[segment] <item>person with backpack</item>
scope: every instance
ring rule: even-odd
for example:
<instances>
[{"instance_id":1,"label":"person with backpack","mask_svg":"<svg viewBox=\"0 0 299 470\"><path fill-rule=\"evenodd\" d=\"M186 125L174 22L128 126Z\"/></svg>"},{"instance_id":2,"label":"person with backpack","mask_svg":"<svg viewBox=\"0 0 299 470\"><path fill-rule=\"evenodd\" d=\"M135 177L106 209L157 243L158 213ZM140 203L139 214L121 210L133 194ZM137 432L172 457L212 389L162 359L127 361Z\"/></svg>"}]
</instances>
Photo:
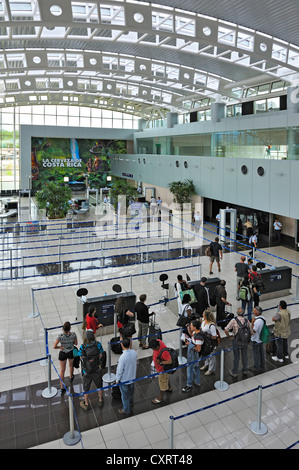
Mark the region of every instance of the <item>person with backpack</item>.
<instances>
[{"instance_id":1,"label":"person with backpack","mask_svg":"<svg viewBox=\"0 0 299 470\"><path fill-rule=\"evenodd\" d=\"M245 313L247 306L247 311L248 319L251 323L252 317L252 312L253 298L251 286L249 283L247 278L246 278L240 283L239 296L239 297L241 301L241 306Z\"/></svg>"},{"instance_id":2,"label":"person with backpack","mask_svg":"<svg viewBox=\"0 0 299 470\"><path fill-rule=\"evenodd\" d=\"M248 278L249 267L247 263L245 262L247 258L243 255L241 257L239 262L235 264L235 268L234 269L236 273L237 289L236 297L238 301L239 300L240 300L239 294L240 286L243 281L243 280Z\"/></svg>"},{"instance_id":3,"label":"person with backpack","mask_svg":"<svg viewBox=\"0 0 299 470\"><path fill-rule=\"evenodd\" d=\"M233 363L233 369L228 371L233 378L238 378L238 371L239 367L240 355L241 353L242 361L242 375L247 377L248 373L248 346L250 342L251 336L253 332L251 323L244 316L245 312L243 308L237 308L237 316L230 321L224 330L226 336L232 339L233 355L234 360ZM229 333L232 329L232 335Z\"/></svg>"},{"instance_id":4,"label":"person with backpack","mask_svg":"<svg viewBox=\"0 0 299 470\"><path fill-rule=\"evenodd\" d=\"M265 371L265 357L264 342L269 342L264 340L262 334L264 326L267 327L265 318L262 315L262 308L259 306L253 309L253 314L254 316L252 320L252 325L253 333L251 337L254 365L253 371L258 373Z\"/></svg>"},{"instance_id":5,"label":"person with backpack","mask_svg":"<svg viewBox=\"0 0 299 470\"><path fill-rule=\"evenodd\" d=\"M158 396L152 400L152 404L159 404L163 402L164 392L172 392L172 389L170 385L170 378L169 373L165 372L164 371L164 366L172 364L172 359L170 354L168 351L166 346L162 340L156 339L151 339L149 342L149 346L153 351L153 361L157 372L164 372L158 375L158 380L160 392Z\"/></svg>"},{"instance_id":6,"label":"person with backpack","mask_svg":"<svg viewBox=\"0 0 299 470\"><path fill-rule=\"evenodd\" d=\"M182 388L182 392L189 392L192 390L193 380L194 380L195 385L200 386L200 373L199 362L191 363L199 360L201 348L204 342L203 338L201 334L201 324L199 320L193 320L188 327L188 332L190 339L185 341L188 347L187 354L187 362L191 364L187 364L187 382L186 386Z\"/></svg>"},{"instance_id":7,"label":"person with backpack","mask_svg":"<svg viewBox=\"0 0 299 470\"><path fill-rule=\"evenodd\" d=\"M93 381L97 389L102 388L102 373L100 367L100 359L104 351L101 343L95 340L94 331L87 330L85 334L85 338L82 345L80 346L79 350L74 350L74 357L80 356L83 381L84 400L80 401L80 405L86 412L89 408L88 397L88 392L90 389L91 384ZM104 403L103 398L103 390L98 390L98 395L99 399L98 404L99 408L102 408Z\"/></svg>"}]
</instances>

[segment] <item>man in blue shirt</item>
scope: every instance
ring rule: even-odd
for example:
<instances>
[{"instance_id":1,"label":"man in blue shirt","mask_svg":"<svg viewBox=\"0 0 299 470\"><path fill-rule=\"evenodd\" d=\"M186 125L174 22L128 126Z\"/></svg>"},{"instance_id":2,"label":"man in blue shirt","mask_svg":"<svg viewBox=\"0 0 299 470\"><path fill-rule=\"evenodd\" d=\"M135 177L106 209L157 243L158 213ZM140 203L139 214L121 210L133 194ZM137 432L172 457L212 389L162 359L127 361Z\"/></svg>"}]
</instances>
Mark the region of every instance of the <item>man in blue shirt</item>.
<instances>
[{"instance_id":1,"label":"man in blue shirt","mask_svg":"<svg viewBox=\"0 0 299 470\"><path fill-rule=\"evenodd\" d=\"M83 381L83 391L88 392L93 381L97 389L101 388L103 387L102 380L102 373L100 367L100 359L104 351L101 343L95 340L94 332L88 329L85 334L85 339L79 350L75 349L73 351L73 357L80 356L81 358L81 362ZM84 393L84 400L80 401L80 405L86 412L89 408L88 397L88 393ZM98 390L99 401L98 404L99 408L102 408L104 403L103 398L103 390Z\"/></svg>"},{"instance_id":2,"label":"man in blue shirt","mask_svg":"<svg viewBox=\"0 0 299 470\"><path fill-rule=\"evenodd\" d=\"M134 382L128 383L136 378L137 362L137 355L136 351L130 348L130 339L124 336L122 343L121 342L123 351L118 362L116 373L116 381L119 385L122 400L123 408L118 409L118 412L123 415L127 415L131 414L132 410L134 395Z\"/></svg>"}]
</instances>

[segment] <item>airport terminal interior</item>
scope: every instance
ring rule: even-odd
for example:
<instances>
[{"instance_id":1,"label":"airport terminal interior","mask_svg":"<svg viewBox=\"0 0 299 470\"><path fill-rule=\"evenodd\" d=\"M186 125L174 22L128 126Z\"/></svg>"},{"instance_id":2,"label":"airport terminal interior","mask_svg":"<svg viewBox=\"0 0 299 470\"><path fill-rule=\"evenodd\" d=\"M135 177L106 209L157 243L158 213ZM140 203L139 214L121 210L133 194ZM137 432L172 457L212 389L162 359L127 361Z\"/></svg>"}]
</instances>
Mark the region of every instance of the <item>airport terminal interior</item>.
<instances>
[{"instance_id":1,"label":"airport terminal interior","mask_svg":"<svg viewBox=\"0 0 299 470\"><path fill-rule=\"evenodd\" d=\"M299 449L299 196L299 49L298 28L299 8L297 0L225 0L221 2L164 0L151 2L133 0L81 1L65 0L0 0L1 21L0 82L0 298L0 449L89 449L114 450L115 456L133 450L157 454L156 450L180 451L183 456L196 449ZM115 301L124 296L131 311L143 293L152 316L145 343L157 337L178 354L178 365L170 376L170 388L158 402L160 373L155 368L152 348L141 348L136 317L131 345L138 357L132 413L122 414L122 400L115 396L116 369L121 356L112 349L112 338L119 337ZM204 368L206 358L200 359L200 384L187 387L188 357L183 328L176 325L181 308L174 286L180 274L192 290L204 277L219 334L218 344L211 354L216 364L212 372ZM264 284L257 301L272 337L262 345L266 359L262 370L256 369L252 337L248 346L248 373L242 375L242 358L234 374L233 330L226 334L224 328L242 306L237 289L236 265L243 258L251 267L255 265ZM82 327L89 305L96 305L98 319L103 325L95 335L106 353L106 364L102 371L104 407L98 407L98 390L93 381L88 396L89 410L82 408L84 394L81 368L76 368L71 381L68 364L61 384L59 352L53 346L68 321L81 346L87 333ZM281 300L285 302L290 313L290 329L283 358L278 358L274 330ZM220 318L212 298L215 287L225 280L226 295L225 318ZM223 257L211 264L206 249L218 237ZM196 298L190 305L195 315L197 307ZM247 302L244 315L252 320Z\"/></svg>"}]
</instances>

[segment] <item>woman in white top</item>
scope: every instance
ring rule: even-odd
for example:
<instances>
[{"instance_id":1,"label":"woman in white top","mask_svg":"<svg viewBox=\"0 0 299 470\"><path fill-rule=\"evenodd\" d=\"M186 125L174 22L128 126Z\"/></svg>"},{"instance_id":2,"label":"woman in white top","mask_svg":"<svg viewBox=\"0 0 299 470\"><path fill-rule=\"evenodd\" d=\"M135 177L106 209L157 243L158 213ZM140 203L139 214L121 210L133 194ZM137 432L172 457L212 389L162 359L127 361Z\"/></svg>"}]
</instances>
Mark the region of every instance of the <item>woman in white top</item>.
<instances>
[{"instance_id":1,"label":"woman in white top","mask_svg":"<svg viewBox=\"0 0 299 470\"><path fill-rule=\"evenodd\" d=\"M189 288L189 287L185 280L184 281L181 275L178 275L177 277L177 281L174 285L174 291L176 298L177 296L178 311L178 315L181 315L183 306L182 305L181 297L180 296L180 292L181 292Z\"/></svg>"},{"instance_id":2,"label":"woman in white top","mask_svg":"<svg viewBox=\"0 0 299 470\"><path fill-rule=\"evenodd\" d=\"M211 335L212 339L215 340L217 339L216 322L213 313L209 310L205 310L203 313L203 317L201 325L201 331L210 335ZM215 372L216 368L216 357L217 356L213 355L212 356L206 359L205 362L204 366L199 369L202 370L206 370L205 376L206 375L210 375Z\"/></svg>"},{"instance_id":3,"label":"woman in white top","mask_svg":"<svg viewBox=\"0 0 299 470\"><path fill-rule=\"evenodd\" d=\"M191 299L190 295L187 292L183 297L181 309L181 313L180 314L191 319L192 315L192 308L189 303Z\"/></svg>"}]
</instances>

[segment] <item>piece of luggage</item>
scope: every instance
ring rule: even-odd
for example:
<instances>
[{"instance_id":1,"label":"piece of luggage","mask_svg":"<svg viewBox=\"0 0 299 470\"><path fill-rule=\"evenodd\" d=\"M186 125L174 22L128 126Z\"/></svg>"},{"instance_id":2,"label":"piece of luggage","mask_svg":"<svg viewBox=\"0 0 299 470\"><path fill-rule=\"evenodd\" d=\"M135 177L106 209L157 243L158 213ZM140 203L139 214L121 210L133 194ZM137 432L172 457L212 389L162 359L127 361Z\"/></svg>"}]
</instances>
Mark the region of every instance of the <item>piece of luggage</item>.
<instances>
[{"instance_id":1,"label":"piece of luggage","mask_svg":"<svg viewBox=\"0 0 299 470\"><path fill-rule=\"evenodd\" d=\"M251 299L251 295L249 287L245 286L241 286L239 290L239 298L244 301L250 301Z\"/></svg>"},{"instance_id":2,"label":"piece of luggage","mask_svg":"<svg viewBox=\"0 0 299 470\"><path fill-rule=\"evenodd\" d=\"M120 342L120 336L116 337L115 337L110 340L111 348L112 351L116 354L121 354L122 352L122 347Z\"/></svg>"},{"instance_id":3,"label":"piece of luggage","mask_svg":"<svg viewBox=\"0 0 299 470\"><path fill-rule=\"evenodd\" d=\"M248 320L245 317L245 321L243 325L238 318L235 318L236 322L237 322L239 327L237 332L235 336L235 340L239 346L248 346L249 343L251 338L251 334Z\"/></svg>"},{"instance_id":4,"label":"piece of luggage","mask_svg":"<svg viewBox=\"0 0 299 470\"><path fill-rule=\"evenodd\" d=\"M215 347L215 340L213 340L211 335L209 333L201 331L198 336L203 340L203 344L202 344L200 352L199 351L200 356L204 358L210 355L213 351Z\"/></svg>"},{"instance_id":5,"label":"piece of luggage","mask_svg":"<svg viewBox=\"0 0 299 470\"><path fill-rule=\"evenodd\" d=\"M106 368L107 358L107 354L105 350L104 352L103 350L102 355L100 359L100 369L102 369L102 370Z\"/></svg>"},{"instance_id":6,"label":"piece of luggage","mask_svg":"<svg viewBox=\"0 0 299 470\"><path fill-rule=\"evenodd\" d=\"M150 319L149 326L149 335L150 335L148 339L149 341L152 339L158 339L162 340L162 333L159 324L155 322L155 319L153 315Z\"/></svg>"},{"instance_id":7,"label":"piece of luggage","mask_svg":"<svg viewBox=\"0 0 299 470\"><path fill-rule=\"evenodd\" d=\"M113 387L112 388L112 399L121 400L121 394L120 389L118 385L117 385Z\"/></svg>"},{"instance_id":8,"label":"piece of luggage","mask_svg":"<svg viewBox=\"0 0 299 470\"><path fill-rule=\"evenodd\" d=\"M84 370L87 374L91 374L99 370L100 363L99 350L97 346L97 342L95 340L94 344L91 345L87 347L83 347L81 358L81 362L82 370Z\"/></svg>"},{"instance_id":9,"label":"piece of luggage","mask_svg":"<svg viewBox=\"0 0 299 470\"><path fill-rule=\"evenodd\" d=\"M220 321L219 322L218 326L220 326L223 330L226 327L231 320L233 317L234 319L234 314L232 313L228 313L225 318Z\"/></svg>"},{"instance_id":10,"label":"piece of luggage","mask_svg":"<svg viewBox=\"0 0 299 470\"><path fill-rule=\"evenodd\" d=\"M164 351L168 351L171 357L172 361L172 363L170 364L161 364L164 369L164 371L169 371L170 374L172 374L176 371L174 370L170 370L175 368L179 366L178 357L178 353L175 349L166 347L161 350L157 358L158 359L160 359L162 354Z\"/></svg>"},{"instance_id":11,"label":"piece of luggage","mask_svg":"<svg viewBox=\"0 0 299 470\"><path fill-rule=\"evenodd\" d=\"M267 344L270 340L271 338L271 333L266 323L266 321L265 319L261 317L264 323L263 327L260 333L260 341Z\"/></svg>"},{"instance_id":12,"label":"piece of luggage","mask_svg":"<svg viewBox=\"0 0 299 470\"><path fill-rule=\"evenodd\" d=\"M270 355L276 355L277 348L275 338L273 333L271 333L270 340L267 344L266 348L266 352Z\"/></svg>"}]
</instances>

